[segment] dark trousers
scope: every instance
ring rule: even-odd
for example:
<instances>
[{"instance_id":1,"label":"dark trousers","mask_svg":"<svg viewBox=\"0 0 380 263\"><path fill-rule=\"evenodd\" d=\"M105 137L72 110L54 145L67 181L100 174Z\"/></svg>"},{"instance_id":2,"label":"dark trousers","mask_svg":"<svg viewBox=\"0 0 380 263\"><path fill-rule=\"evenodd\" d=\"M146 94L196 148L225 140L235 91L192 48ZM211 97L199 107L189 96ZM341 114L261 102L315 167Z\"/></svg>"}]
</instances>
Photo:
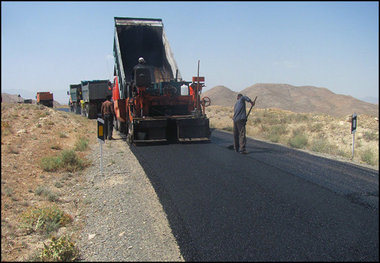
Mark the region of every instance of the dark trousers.
<instances>
[{"instance_id":1,"label":"dark trousers","mask_svg":"<svg viewBox=\"0 0 380 263\"><path fill-rule=\"evenodd\" d=\"M113 128L113 115L111 114L105 114L104 117L104 122L105 127L104 136L105 139L109 139L110 140L112 136Z\"/></svg>"},{"instance_id":2,"label":"dark trousers","mask_svg":"<svg viewBox=\"0 0 380 263\"><path fill-rule=\"evenodd\" d=\"M234 148L236 152L238 152L245 151L246 149L246 120L241 120L237 121L234 121L233 133L234 139Z\"/></svg>"}]
</instances>

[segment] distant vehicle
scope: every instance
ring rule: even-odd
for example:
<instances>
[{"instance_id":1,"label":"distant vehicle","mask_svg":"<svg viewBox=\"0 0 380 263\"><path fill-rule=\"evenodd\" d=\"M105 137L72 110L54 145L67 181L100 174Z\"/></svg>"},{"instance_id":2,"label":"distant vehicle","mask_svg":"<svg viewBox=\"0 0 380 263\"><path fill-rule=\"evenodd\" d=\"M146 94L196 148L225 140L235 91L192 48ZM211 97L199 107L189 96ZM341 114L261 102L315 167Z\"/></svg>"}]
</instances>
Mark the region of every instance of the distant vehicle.
<instances>
[{"instance_id":1,"label":"distant vehicle","mask_svg":"<svg viewBox=\"0 0 380 263\"><path fill-rule=\"evenodd\" d=\"M53 107L53 93L47 92L37 92L37 97L36 95L37 103L38 105L42 104L48 107Z\"/></svg>"},{"instance_id":2,"label":"distant vehicle","mask_svg":"<svg viewBox=\"0 0 380 263\"><path fill-rule=\"evenodd\" d=\"M74 84L70 85L70 91L66 93L70 96L69 101L70 112L74 112L77 114L81 114L81 108L82 92L82 88L81 84Z\"/></svg>"},{"instance_id":3,"label":"distant vehicle","mask_svg":"<svg viewBox=\"0 0 380 263\"><path fill-rule=\"evenodd\" d=\"M90 119L96 119L101 112L101 107L102 103L106 100L107 96L112 96L112 90L111 85L109 80L94 80L90 81L81 81L82 99L81 103L82 115Z\"/></svg>"},{"instance_id":4,"label":"distant vehicle","mask_svg":"<svg viewBox=\"0 0 380 263\"><path fill-rule=\"evenodd\" d=\"M27 104L32 104L32 99L24 99L24 103Z\"/></svg>"}]
</instances>

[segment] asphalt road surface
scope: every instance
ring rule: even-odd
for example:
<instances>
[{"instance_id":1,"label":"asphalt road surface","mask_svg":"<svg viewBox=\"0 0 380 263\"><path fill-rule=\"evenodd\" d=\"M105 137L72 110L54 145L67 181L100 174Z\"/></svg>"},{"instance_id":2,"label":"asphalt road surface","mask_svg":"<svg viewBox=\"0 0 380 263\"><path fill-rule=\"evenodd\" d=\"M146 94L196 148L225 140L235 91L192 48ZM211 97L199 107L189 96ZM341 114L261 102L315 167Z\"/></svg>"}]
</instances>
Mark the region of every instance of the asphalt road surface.
<instances>
[{"instance_id":1,"label":"asphalt road surface","mask_svg":"<svg viewBox=\"0 0 380 263\"><path fill-rule=\"evenodd\" d=\"M248 155L238 154L231 149L233 135L214 130L212 134L211 143L201 144L178 144L135 146L131 148L151 181L167 214L170 225L186 261L379 261L379 210L378 205L379 175L378 171L343 162L326 159L284 147L249 139L247 141Z\"/></svg>"}]
</instances>

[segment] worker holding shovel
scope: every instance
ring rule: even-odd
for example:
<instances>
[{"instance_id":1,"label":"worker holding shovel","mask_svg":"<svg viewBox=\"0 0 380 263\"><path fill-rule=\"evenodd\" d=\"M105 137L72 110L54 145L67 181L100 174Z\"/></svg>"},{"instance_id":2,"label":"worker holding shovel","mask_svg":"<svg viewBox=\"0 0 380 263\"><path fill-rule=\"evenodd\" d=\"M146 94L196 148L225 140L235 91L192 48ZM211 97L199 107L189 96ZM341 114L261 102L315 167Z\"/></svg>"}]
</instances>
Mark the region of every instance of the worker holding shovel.
<instances>
[{"instance_id":1,"label":"worker holding shovel","mask_svg":"<svg viewBox=\"0 0 380 263\"><path fill-rule=\"evenodd\" d=\"M246 147L246 128L245 128L247 121L247 119L253 106L255 105L255 102L257 98L257 95L256 97L254 101L253 101L249 98L246 96L241 95L243 94L238 94L237 97L237 101L234 106L233 127L234 143L234 147L235 151L240 153L243 154L247 154ZM251 103L251 107L247 116L246 112L246 107L245 103L246 101Z\"/></svg>"}]
</instances>

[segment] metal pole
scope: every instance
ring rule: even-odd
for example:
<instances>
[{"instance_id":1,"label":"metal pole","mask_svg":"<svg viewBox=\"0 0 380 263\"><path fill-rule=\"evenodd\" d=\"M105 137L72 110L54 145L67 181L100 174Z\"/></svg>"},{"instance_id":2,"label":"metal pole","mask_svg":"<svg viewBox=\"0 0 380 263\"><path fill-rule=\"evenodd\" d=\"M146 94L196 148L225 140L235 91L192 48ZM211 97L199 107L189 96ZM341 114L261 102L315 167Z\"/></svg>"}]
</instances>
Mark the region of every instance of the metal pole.
<instances>
[{"instance_id":1,"label":"metal pole","mask_svg":"<svg viewBox=\"0 0 380 263\"><path fill-rule=\"evenodd\" d=\"M102 148L102 144L100 141L100 164L101 176L103 176L103 166L102 161L103 157Z\"/></svg>"},{"instance_id":2,"label":"metal pole","mask_svg":"<svg viewBox=\"0 0 380 263\"><path fill-rule=\"evenodd\" d=\"M196 106L198 112L199 110L199 74L200 60L198 60L198 65L197 78L198 82L197 80L197 92L196 90L197 94L197 98L196 96L197 101Z\"/></svg>"},{"instance_id":3,"label":"metal pole","mask_svg":"<svg viewBox=\"0 0 380 263\"><path fill-rule=\"evenodd\" d=\"M353 138L352 151L352 161L354 158L354 147L355 135L355 131L353 134Z\"/></svg>"}]
</instances>

